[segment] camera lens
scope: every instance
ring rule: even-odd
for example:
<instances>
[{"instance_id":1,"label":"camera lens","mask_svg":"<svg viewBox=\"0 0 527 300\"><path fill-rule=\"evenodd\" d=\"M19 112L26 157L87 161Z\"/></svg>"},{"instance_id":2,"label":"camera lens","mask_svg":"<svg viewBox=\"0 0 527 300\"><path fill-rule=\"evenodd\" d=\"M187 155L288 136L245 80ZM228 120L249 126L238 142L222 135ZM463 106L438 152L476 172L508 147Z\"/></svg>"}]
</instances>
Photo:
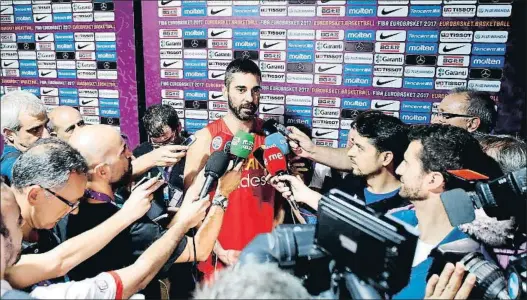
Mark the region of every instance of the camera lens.
<instances>
[{"instance_id":1,"label":"camera lens","mask_svg":"<svg viewBox=\"0 0 527 300\"><path fill-rule=\"evenodd\" d=\"M467 254L461 261L469 272L475 275L477 279L475 288L472 292L471 297L487 299L510 299L507 290L507 283L503 274L498 266L486 260L481 253L473 252L474 253Z\"/></svg>"}]
</instances>

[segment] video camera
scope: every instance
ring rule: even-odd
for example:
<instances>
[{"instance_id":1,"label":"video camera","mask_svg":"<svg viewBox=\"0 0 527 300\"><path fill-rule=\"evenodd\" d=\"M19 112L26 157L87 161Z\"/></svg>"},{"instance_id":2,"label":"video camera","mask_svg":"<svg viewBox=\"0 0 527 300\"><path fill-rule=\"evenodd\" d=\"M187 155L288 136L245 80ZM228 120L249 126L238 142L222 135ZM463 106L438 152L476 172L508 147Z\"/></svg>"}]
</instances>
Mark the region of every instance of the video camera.
<instances>
[{"instance_id":1,"label":"video camera","mask_svg":"<svg viewBox=\"0 0 527 300\"><path fill-rule=\"evenodd\" d=\"M304 281L304 284L310 293L316 295L324 292L338 298L382 298L381 294L393 295L407 285L412 266L418 234L415 228L389 215L381 215L366 206L364 202L337 189L333 189L319 201L318 225L282 225L269 234L260 235L243 250L239 260L240 264L251 262L277 262L282 269L288 269ZM326 281L321 280L325 275Z\"/></svg>"},{"instance_id":2,"label":"video camera","mask_svg":"<svg viewBox=\"0 0 527 300\"><path fill-rule=\"evenodd\" d=\"M472 222L475 218L474 208L482 208L490 217L495 217L499 220L508 219L514 216L516 220L523 220L518 222L519 230L522 234L526 232L525 222L527 205L527 167L508 173L501 177L487 182L476 181L472 191L466 191L462 189L454 189L441 194L441 199L453 227Z\"/></svg>"},{"instance_id":3,"label":"video camera","mask_svg":"<svg viewBox=\"0 0 527 300\"><path fill-rule=\"evenodd\" d=\"M441 198L452 227L472 222L475 218L474 208L482 208L486 214L499 220L514 218L517 226L515 241L519 246L526 241L526 226L525 222L527 203L527 168L524 167L493 180L486 182L479 181L474 183L472 192L459 189L450 190L441 194ZM434 250L431 255L435 257L434 262L429 271L429 277L433 274L439 274L447 262L455 263L459 261L463 263L468 271L477 276L476 285L472 292L470 297L488 299L521 299L527 295L526 279L527 263L527 254L512 257L511 262L504 271L492 261L492 255L485 246L470 239L464 239L443 245Z\"/></svg>"}]
</instances>

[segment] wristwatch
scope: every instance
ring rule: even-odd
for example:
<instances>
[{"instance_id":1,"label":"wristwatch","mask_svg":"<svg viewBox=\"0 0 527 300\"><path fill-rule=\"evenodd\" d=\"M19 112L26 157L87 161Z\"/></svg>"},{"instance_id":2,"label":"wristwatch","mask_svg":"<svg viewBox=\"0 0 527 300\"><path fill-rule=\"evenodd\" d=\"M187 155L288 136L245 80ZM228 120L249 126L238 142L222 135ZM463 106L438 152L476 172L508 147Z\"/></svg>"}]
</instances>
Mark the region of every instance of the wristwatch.
<instances>
[{"instance_id":1,"label":"wristwatch","mask_svg":"<svg viewBox=\"0 0 527 300\"><path fill-rule=\"evenodd\" d=\"M212 201L212 205L220 206L224 211L226 211L228 204L228 199L222 195L220 194L216 194L213 199Z\"/></svg>"}]
</instances>

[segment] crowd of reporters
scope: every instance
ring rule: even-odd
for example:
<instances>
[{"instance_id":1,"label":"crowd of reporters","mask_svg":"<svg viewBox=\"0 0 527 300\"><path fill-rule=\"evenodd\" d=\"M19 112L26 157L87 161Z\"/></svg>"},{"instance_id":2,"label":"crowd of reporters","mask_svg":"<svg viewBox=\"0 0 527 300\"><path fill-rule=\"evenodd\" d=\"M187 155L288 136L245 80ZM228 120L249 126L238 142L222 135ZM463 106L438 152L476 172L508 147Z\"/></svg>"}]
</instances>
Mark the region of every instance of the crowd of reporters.
<instances>
[{"instance_id":1,"label":"crowd of reporters","mask_svg":"<svg viewBox=\"0 0 527 300\"><path fill-rule=\"evenodd\" d=\"M127 138L109 125L86 125L77 109L59 106L48 113L41 99L25 91L7 93L1 100L1 130L6 143L1 160L2 189L0 233L2 239L1 280L2 298L44 298L115 299L135 297L139 293L148 298L283 298L311 298L298 279L271 265L244 265L224 270L208 284L200 284L201 277L196 264L207 259L212 253L226 265L235 265L240 252L223 249L217 241L227 209L226 200L240 185L242 164L232 160L225 174L220 175L215 194L199 199L206 180L205 167L192 177L192 186L184 184L186 157L195 148L183 145L188 142L188 135L183 131L175 110L166 104L148 107L142 122L149 139L133 150L128 148ZM491 248L491 258L505 268L515 246L514 233L518 219L499 221L478 210L475 222L457 227L452 226L441 203L440 193L457 188L467 188L467 181L452 174L452 170L471 170L492 179L526 166L527 146L522 140L511 136L491 134L497 118L495 104L488 94L469 90L455 90L442 100L430 126L408 126L396 118L377 111L365 111L358 115L349 132L347 148L339 149L315 145L306 131L292 126L281 132L289 150L284 156L288 163L287 172L269 172L266 179L285 201L285 212L278 223L317 223L317 211L322 195L335 188L364 200L364 205L382 214L390 214L419 229L419 237L407 286L392 296L396 298L468 298L477 279L473 276L464 277L464 266L447 264L442 273L426 278L432 261L431 251L441 245L464 238L473 238Z\"/></svg>"}]
</instances>

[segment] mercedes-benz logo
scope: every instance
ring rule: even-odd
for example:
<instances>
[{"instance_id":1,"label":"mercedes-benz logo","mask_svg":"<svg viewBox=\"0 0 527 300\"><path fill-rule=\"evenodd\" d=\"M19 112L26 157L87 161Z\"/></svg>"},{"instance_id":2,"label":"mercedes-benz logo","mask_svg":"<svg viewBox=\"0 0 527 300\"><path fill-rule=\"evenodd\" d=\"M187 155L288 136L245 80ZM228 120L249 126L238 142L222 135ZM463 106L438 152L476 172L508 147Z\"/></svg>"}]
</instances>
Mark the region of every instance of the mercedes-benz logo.
<instances>
[{"instance_id":1,"label":"mercedes-benz logo","mask_svg":"<svg viewBox=\"0 0 527 300\"><path fill-rule=\"evenodd\" d=\"M191 42L191 46L194 48L198 47L199 43L197 40L192 40Z\"/></svg>"},{"instance_id":2,"label":"mercedes-benz logo","mask_svg":"<svg viewBox=\"0 0 527 300\"><path fill-rule=\"evenodd\" d=\"M248 59L250 58L250 54L249 51L243 51L242 55L243 59Z\"/></svg>"},{"instance_id":3,"label":"mercedes-benz logo","mask_svg":"<svg viewBox=\"0 0 527 300\"><path fill-rule=\"evenodd\" d=\"M425 63L426 59L423 55L419 55L416 59L417 64L421 65Z\"/></svg>"},{"instance_id":4,"label":"mercedes-benz logo","mask_svg":"<svg viewBox=\"0 0 527 300\"><path fill-rule=\"evenodd\" d=\"M359 111L357 110L352 110L351 115L351 119L356 119L359 113Z\"/></svg>"},{"instance_id":5,"label":"mercedes-benz logo","mask_svg":"<svg viewBox=\"0 0 527 300\"><path fill-rule=\"evenodd\" d=\"M193 101L193 108L195 109L199 109L200 105L199 101Z\"/></svg>"},{"instance_id":6,"label":"mercedes-benz logo","mask_svg":"<svg viewBox=\"0 0 527 300\"><path fill-rule=\"evenodd\" d=\"M29 48L29 44L28 43L24 43L23 46L24 50L28 50Z\"/></svg>"},{"instance_id":7,"label":"mercedes-benz logo","mask_svg":"<svg viewBox=\"0 0 527 300\"><path fill-rule=\"evenodd\" d=\"M481 76L484 78L489 78L491 75L491 71L489 69L485 69L481 71Z\"/></svg>"},{"instance_id":8,"label":"mercedes-benz logo","mask_svg":"<svg viewBox=\"0 0 527 300\"><path fill-rule=\"evenodd\" d=\"M112 118L108 118L107 120L107 124L110 125L112 125L114 122Z\"/></svg>"},{"instance_id":9,"label":"mercedes-benz logo","mask_svg":"<svg viewBox=\"0 0 527 300\"><path fill-rule=\"evenodd\" d=\"M360 51L364 50L365 46L362 42L360 42L356 44L356 50Z\"/></svg>"},{"instance_id":10,"label":"mercedes-benz logo","mask_svg":"<svg viewBox=\"0 0 527 300\"><path fill-rule=\"evenodd\" d=\"M302 63L298 63L297 66L298 71L303 71L305 68L303 64Z\"/></svg>"},{"instance_id":11,"label":"mercedes-benz logo","mask_svg":"<svg viewBox=\"0 0 527 300\"><path fill-rule=\"evenodd\" d=\"M62 56L64 59L68 59L69 58L69 54L66 52L64 52L63 51Z\"/></svg>"},{"instance_id":12,"label":"mercedes-benz logo","mask_svg":"<svg viewBox=\"0 0 527 300\"><path fill-rule=\"evenodd\" d=\"M102 4L101 2L101 10L106 10L107 8L107 4L103 2Z\"/></svg>"},{"instance_id":13,"label":"mercedes-benz logo","mask_svg":"<svg viewBox=\"0 0 527 300\"><path fill-rule=\"evenodd\" d=\"M110 63L108 62L104 62L103 67L104 65L104 69L110 69Z\"/></svg>"}]
</instances>

